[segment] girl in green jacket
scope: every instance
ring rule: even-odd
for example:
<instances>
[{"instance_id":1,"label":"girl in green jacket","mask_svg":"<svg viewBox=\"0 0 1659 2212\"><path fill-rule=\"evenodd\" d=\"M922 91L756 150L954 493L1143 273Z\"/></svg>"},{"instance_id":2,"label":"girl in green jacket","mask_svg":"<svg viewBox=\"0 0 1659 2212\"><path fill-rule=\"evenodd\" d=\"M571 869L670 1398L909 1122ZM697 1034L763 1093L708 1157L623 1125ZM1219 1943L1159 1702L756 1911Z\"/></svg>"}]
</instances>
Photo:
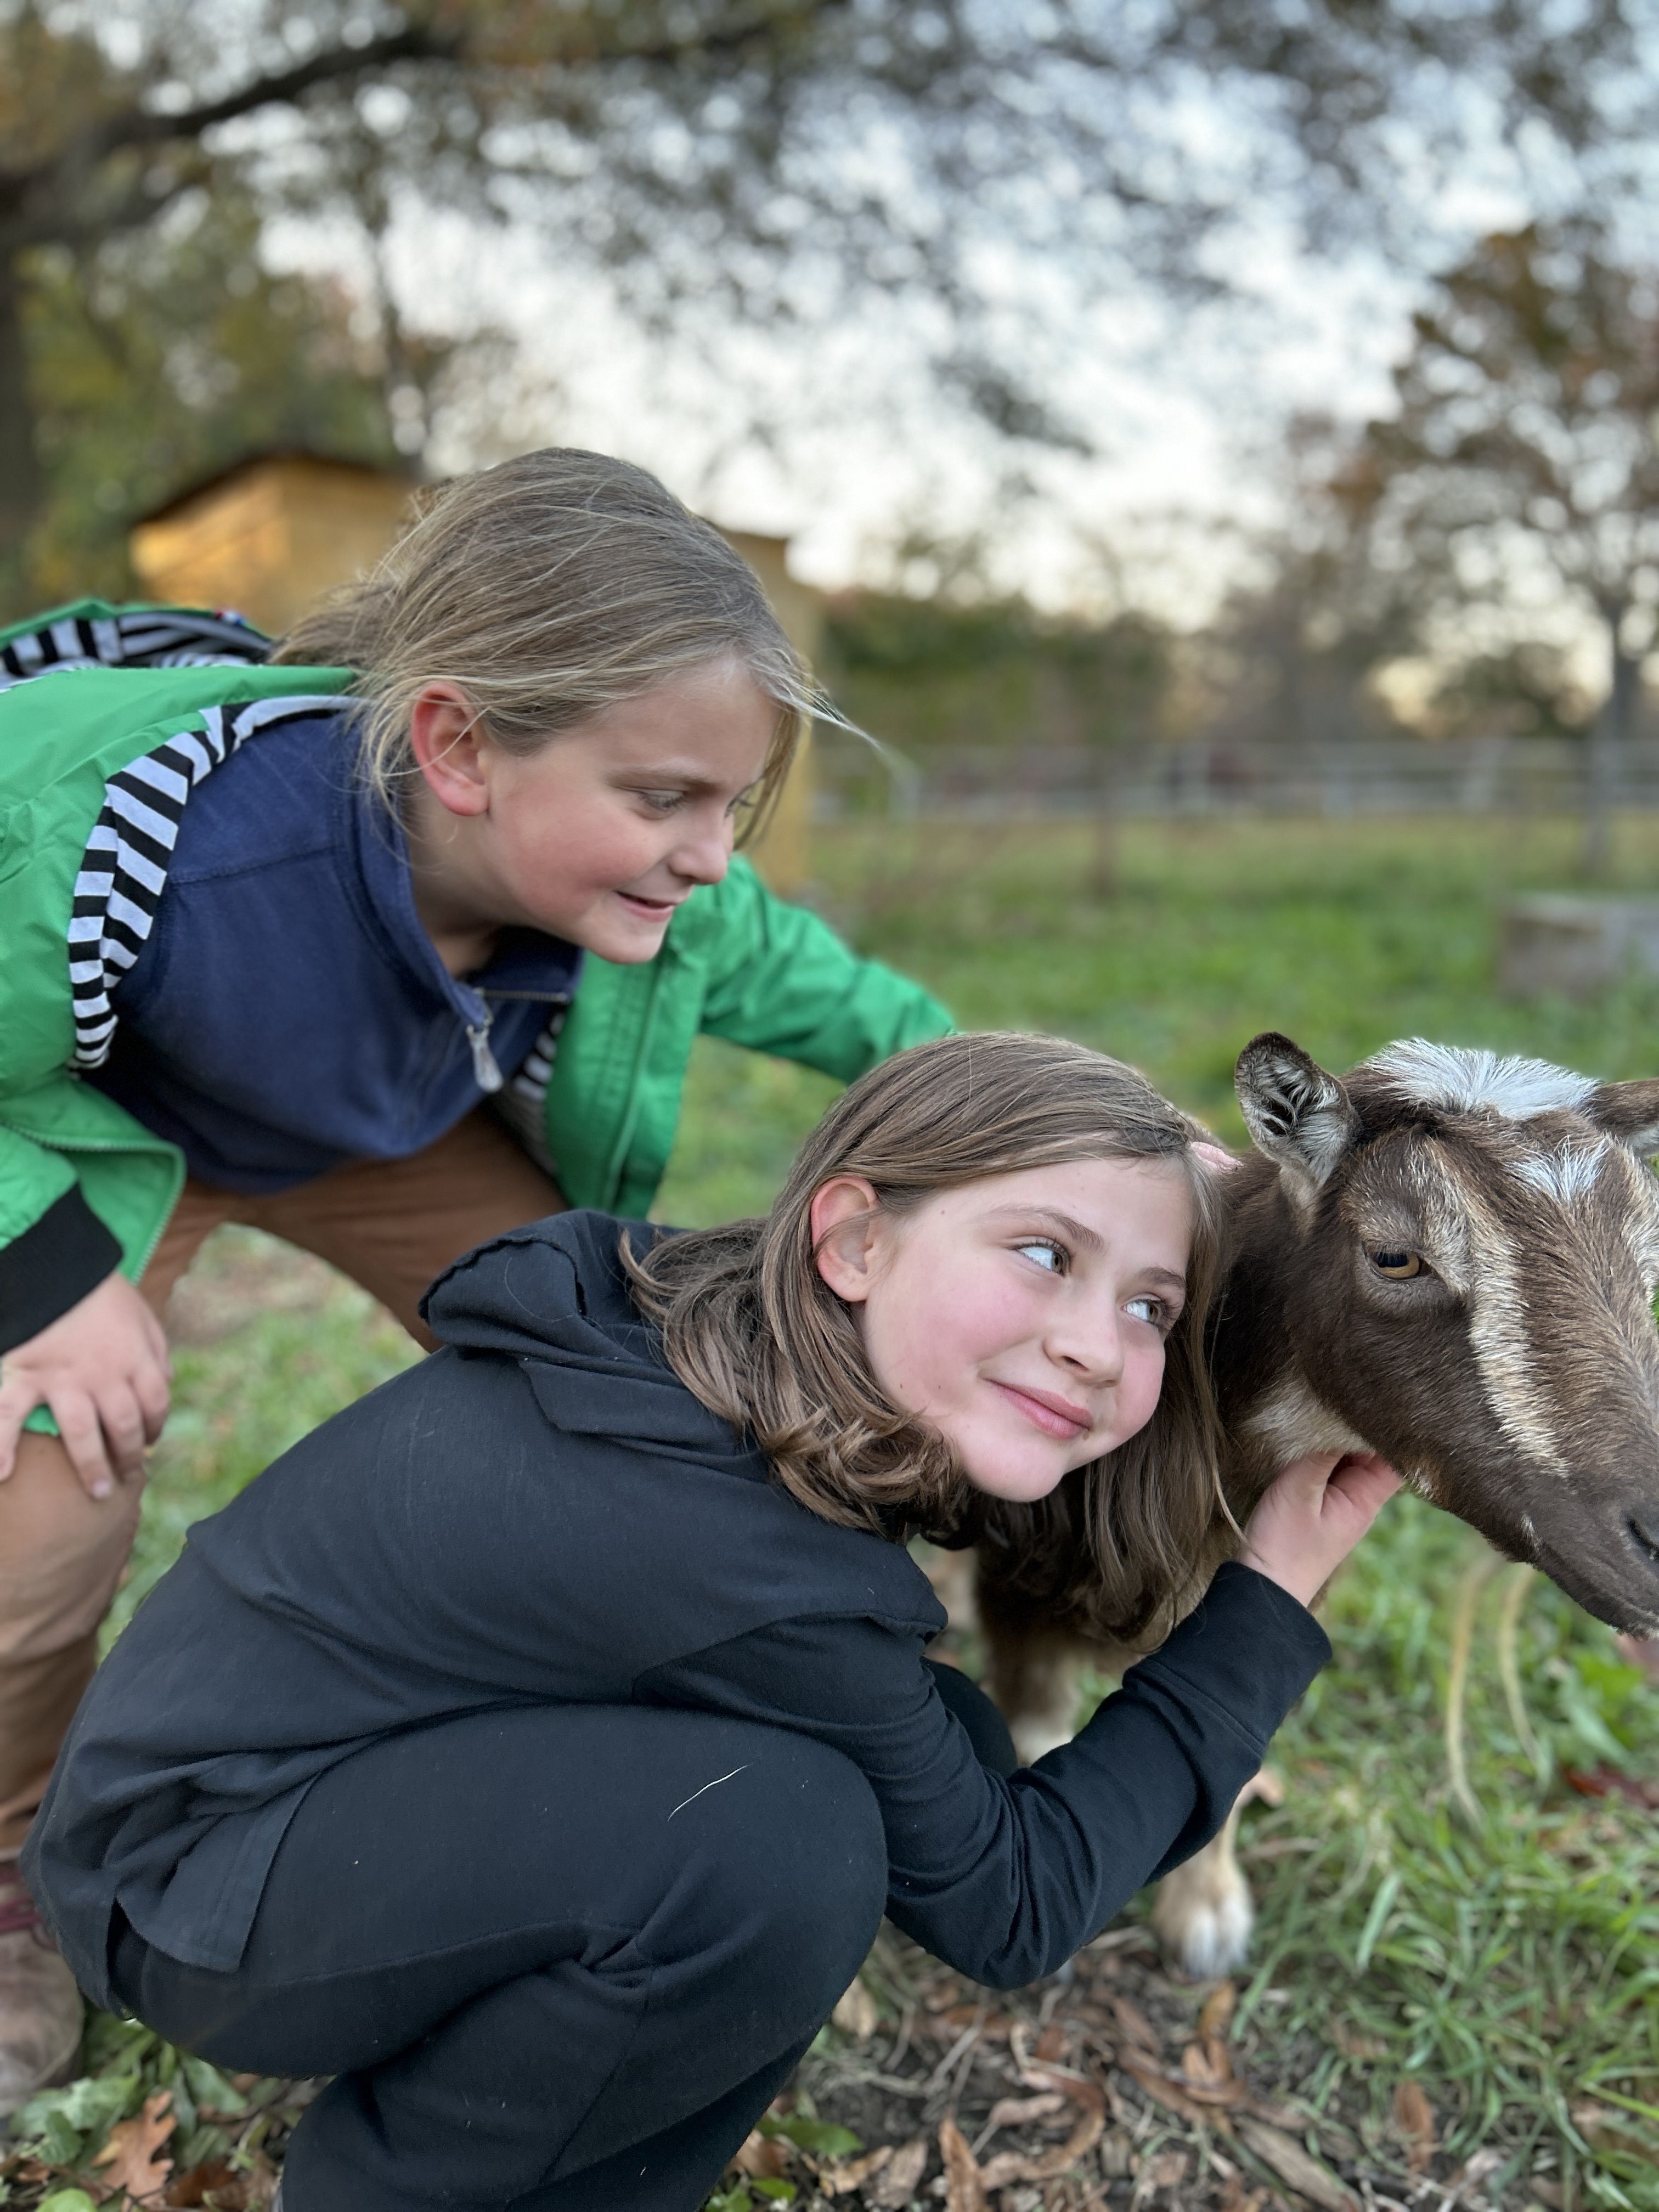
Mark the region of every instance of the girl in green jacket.
<instances>
[{"instance_id":1,"label":"girl in green jacket","mask_svg":"<svg viewBox=\"0 0 1659 2212\"><path fill-rule=\"evenodd\" d=\"M144 1460L168 1408L161 1303L205 1235L226 1220L269 1229L341 1266L428 1343L416 1304L428 1280L471 1245L570 1203L643 1213L667 1161L690 1042L701 1030L849 1079L949 1023L925 992L848 951L815 917L773 900L732 848L779 790L814 700L810 681L741 558L643 472L602 456L550 450L446 487L371 578L291 635L276 655L235 620L83 605L0 637L0 2112L73 2061L80 2012L66 1969L39 1941L10 1867L95 1656L95 1639L136 1528Z\"/></svg>"}]
</instances>

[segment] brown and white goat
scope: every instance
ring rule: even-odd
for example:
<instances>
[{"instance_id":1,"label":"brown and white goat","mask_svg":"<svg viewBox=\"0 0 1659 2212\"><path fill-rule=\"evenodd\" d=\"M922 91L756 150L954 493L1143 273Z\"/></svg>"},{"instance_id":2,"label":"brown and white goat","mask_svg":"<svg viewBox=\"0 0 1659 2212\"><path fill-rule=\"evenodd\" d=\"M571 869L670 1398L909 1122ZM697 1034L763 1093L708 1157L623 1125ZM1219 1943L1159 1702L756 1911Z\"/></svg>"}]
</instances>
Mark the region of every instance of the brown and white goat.
<instances>
[{"instance_id":1,"label":"brown and white goat","mask_svg":"<svg viewBox=\"0 0 1659 2212\"><path fill-rule=\"evenodd\" d=\"M1224 1491L1242 1523L1280 1465L1305 1452L1368 1448L1383 1454L1424 1497L1480 1531L1502 1553L1539 1567L1594 1615L1641 1637L1659 1632L1659 1344L1651 1305L1659 1279L1659 1188L1645 1161L1659 1146L1659 1080L1602 1085L1539 1061L1406 1041L1338 1079L1284 1036L1257 1036L1238 1060L1235 1085L1255 1148L1225 1181L1232 1255L1213 1324L1212 1367L1224 1434ZM1130 1656L1093 1610L1081 1561L1036 1547L1049 1564L1033 1576L1011 1547L981 1548L976 1596L993 1690L1028 1759L1068 1736L1080 1662L1116 1672ZM1162 1885L1153 1918L1164 1943L1197 1973L1222 1972L1243 1959L1251 1921L1249 1893L1234 1859L1230 1829Z\"/></svg>"}]
</instances>

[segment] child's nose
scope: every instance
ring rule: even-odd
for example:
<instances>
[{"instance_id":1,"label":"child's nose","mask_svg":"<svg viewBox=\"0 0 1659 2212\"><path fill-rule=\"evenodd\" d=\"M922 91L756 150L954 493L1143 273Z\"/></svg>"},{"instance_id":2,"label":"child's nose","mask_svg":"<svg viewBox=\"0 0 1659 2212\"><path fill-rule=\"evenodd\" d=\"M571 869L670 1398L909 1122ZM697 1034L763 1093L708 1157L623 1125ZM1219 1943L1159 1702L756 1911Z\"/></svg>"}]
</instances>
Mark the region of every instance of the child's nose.
<instances>
[{"instance_id":1,"label":"child's nose","mask_svg":"<svg viewBox=\"0 0 1659 2212\"><path fill-rule=\"evenodd\" d=\"M1060 1321L1049 1336L1050 1355L1091 1383L1112 1383L1121 1378L1124 1365L1123 1338L1115 1299L1082 1309Z\"/></svg>"},{"instance_id":2,"label":"child's nose","mask_svg":"<svg viewBox=\"0 0 1659 2212\"><path fill-rule=\"evenodd\" d=\"M735 834L730 818L722 815L718 821L689 830L670 856L671 865L679 875L700 884L715 884L722 880L728 869Z\"/></svg>"}]
</instances>

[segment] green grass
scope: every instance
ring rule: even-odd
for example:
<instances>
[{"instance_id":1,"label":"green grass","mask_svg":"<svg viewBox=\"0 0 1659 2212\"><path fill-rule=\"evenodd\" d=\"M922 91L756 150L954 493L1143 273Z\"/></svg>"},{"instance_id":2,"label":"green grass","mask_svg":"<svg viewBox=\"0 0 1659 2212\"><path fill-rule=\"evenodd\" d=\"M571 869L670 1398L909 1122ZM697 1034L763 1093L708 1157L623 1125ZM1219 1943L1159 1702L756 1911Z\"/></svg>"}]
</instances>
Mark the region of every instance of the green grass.
<instances>
[{"instance_id":1,"label":"green grass","mask_svg":"<svg viewBox=\"0 0 1659 2212\"><path fill-rule=\"evenodd\" d=\"M1443 1741L1451 1614L1460 1586L1483 1550L1466 1532L1411 1497L1399 1498L1343 1575L1325 1613L1336 1655L1274 1747L1290 1788L1282 1810L1249 1817L1246 1862L1261 1897L1261 1924L1239 2024L1273 2045L1299 2045L1304 2093L1316 2106L1363 2107L1365 2126L1385 2130L1395 2087L1413 2078L1430 2097L1448 2150L1503 2149L1510 2176L1526 2176L1540 2153L1558 2158L1592 2204L1659 2206L1659 1822L1639 1805L1575 1795L1561 1780L1564 1767L1659 1776L1659 1686L1620 1660L1609 1633L1537 1577L1527 1582L1516 1644L1525 1722L1544 1765L1538 1774L1514 1727L1496 1662L1500 1607L1512 1568L1486 1589L1466 1705L1476 1818L1453 1802Z\"/></svg>"},{"instance_id":2,"label":"green grass","mask_svg":"<svg viewBox=\"0 0 1659 2212\"><path fill-rule=\"evenodd\" d=\"M1569 2202L1659 2208L1659 1819L1631 1805L1573 1796L1559 1770L1605 1764L1659 1775L1659 1692L1618 1661L1609 1634L1540 1582L1528 1591L1518 1639L1527 1710L1548 1766L1541 1779L1522 1747L1496 1675L1498 1583L1480 1613L1468 1701L1470 1783L1484 1810L1474 1822L1451 1802L1441 1736L1450 1608L1475 1547L1466 1532L1411 1499L1397 1500L1340 1585L1328 1617L1338 1652L1275 1752L1291 1787L1281 1811L1249 1816L1248 1854L1262 1904L1255 1973L1242 2002L1243 2033L1297 2067L1310 2094L1381 2128L1399 2082L1420 2082L1452 2147L1502 2148L1510 2176L1483 2185L1519 2206L1535 2159L1556 2159ZM1231 1139L1242 1135L1230 1088L1233 1057L1257 1029L1281 1028L1338 1068L1403 1033L1537 1054L1607 1078L1659 1070L1659 985L1626 982L1598 1000L1505 1003L1492 988L1497 909L1509 890L1569 884L1575 824L1437 823L1151 825L1125 831L1112 897L1091 896L1091 834L1060 827L969 832L923 825L839 830L818 839L819 900L859 945L928 981L969 1024L1049 1028L1128 1057ZM356 1291L336 1288L319 1310L263 1313L222 1341L180 1352L176 1410L156 1458L142 1547L123 1613L174 1554L183 1531L315 1422L406 1363L410 1347ZM832 1088L821 1078L705 1043L695 1059L680 1146L658 1212L694 1224L762 1209ZM1633 887L1659 880L1659 823L1624 825L1619 881ZM235 1271L252 1248L230 1237L211 1263Z\"/></svg>"}]
</instances>

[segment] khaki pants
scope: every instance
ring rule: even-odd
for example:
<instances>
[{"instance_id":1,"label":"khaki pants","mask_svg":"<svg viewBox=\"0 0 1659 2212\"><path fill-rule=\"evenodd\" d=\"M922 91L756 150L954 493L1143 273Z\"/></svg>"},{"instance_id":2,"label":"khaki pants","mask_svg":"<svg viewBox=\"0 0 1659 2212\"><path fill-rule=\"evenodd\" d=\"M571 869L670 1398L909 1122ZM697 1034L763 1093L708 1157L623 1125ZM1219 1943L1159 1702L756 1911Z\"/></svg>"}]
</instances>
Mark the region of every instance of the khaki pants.
<instances>
[{"instance_id":1,"label":"khaki pants","mask_svg":"<svg viewBox=\"0 0 1659 2212\"><path fill-rule=\"evenodd\" d=\"M158 1312L210 1231L231 1221L264 1230L330 1261L384 1303L424 1348L434 1342L417 1316L417 1299L433 1278L464 1250L508 1229L563 1207L562 1194L491 1116L478 1111L426 1151L401 1161L351 1164L282 1194L248 1198L188 1182L139 1287ZM0 1857L21 1845L68 1724L95 1666L97 1632L118 1587L138 1524L143 1481L121 1482L106 1501L89 1498L56 1438L26 1432L13 1476L0 1486Z\"/></svg>"}]
</instances>

